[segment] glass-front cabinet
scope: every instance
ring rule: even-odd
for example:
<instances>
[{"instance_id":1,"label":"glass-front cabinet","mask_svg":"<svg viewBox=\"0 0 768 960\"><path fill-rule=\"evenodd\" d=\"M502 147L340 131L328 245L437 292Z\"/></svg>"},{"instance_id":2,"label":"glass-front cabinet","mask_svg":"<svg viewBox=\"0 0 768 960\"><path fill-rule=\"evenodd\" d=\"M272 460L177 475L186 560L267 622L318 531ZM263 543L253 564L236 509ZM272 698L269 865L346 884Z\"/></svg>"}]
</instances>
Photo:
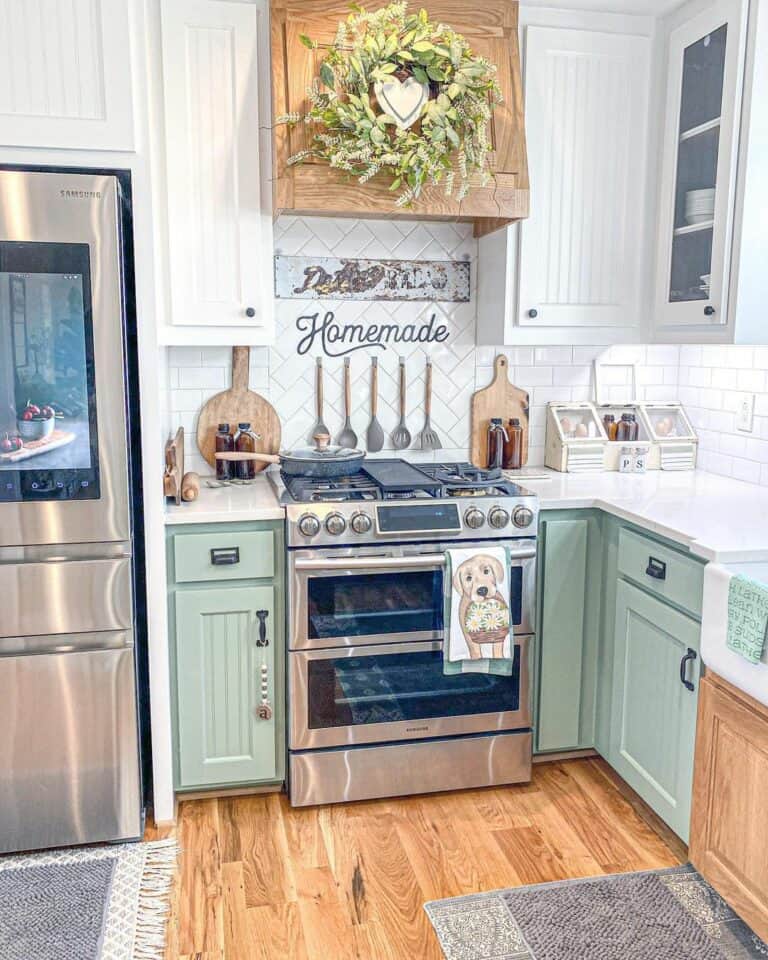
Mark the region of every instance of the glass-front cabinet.
<instances>
[{"instance_id":1,"label":"glass-front cabinet","mask_svg":"<svg viewBox=\"0 0 768 960\"><path fill-rule=\"evenodd\" d=\"M728 289L735 183L743 35L743 0L722 0L681 26L670 35L667 114L662 181L657 298L658 326L696 325L707 326L727 323Z\"/></svg>"}]
</instances>

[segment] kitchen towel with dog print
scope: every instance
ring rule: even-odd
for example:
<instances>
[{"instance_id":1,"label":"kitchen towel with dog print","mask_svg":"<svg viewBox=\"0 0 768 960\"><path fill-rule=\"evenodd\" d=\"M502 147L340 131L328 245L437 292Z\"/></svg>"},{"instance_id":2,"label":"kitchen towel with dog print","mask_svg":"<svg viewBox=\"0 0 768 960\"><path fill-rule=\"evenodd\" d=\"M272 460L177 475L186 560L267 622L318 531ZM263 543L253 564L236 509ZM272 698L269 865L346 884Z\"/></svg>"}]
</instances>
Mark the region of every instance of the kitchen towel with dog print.
<instances>
[{"instance_id":1,"label":"kitchen towel with dog print","mask_svg":"<svg viewBox=\"0 0 768 960\"><path fill-rule=\"evenodd\" d=\"M488 548L451 549L446 552L445 586L445 611L444 672L448 674L471 672L510 675L512 671L513 644L511 636L509 559L505 547Z\"/></svg>"}]
</instances>

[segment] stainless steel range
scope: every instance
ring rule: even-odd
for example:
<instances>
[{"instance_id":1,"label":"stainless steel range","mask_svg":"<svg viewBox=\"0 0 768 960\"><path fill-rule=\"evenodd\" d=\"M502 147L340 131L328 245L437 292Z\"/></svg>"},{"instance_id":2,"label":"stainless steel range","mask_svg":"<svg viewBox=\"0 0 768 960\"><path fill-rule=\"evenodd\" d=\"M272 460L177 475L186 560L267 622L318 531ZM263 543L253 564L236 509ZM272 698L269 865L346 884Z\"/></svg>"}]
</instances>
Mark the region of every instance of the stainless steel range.
<instances>
[{"instance_id":1,"label":"stainless steel range","mask_svg":"<svg viewBox=\"0 0 768 960\"><path fill-rule=\"evenodd\" d=\"M340 480L289 478L271 472L287 514L288 576L289 793L296 806L526 781L530 778L532 746L529 661L534 631L536 541L538 506L535 495L493 473L462 464L417 464L394 459L366 461L361 472ZM514 628L513 663L510 676L471 673L446 676L443 671L444 573L447 548L502 544L511 553L510 592Z\"/></svg>"}]
</instances>

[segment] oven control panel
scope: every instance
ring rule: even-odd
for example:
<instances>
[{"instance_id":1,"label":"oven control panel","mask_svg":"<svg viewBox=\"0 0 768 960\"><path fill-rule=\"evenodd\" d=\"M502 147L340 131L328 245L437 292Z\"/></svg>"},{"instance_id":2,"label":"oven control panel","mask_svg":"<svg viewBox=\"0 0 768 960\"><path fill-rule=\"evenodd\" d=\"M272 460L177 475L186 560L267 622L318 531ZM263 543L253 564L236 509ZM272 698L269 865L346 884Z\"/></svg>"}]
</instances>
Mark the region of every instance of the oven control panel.
<instances>
[{"instance_id":1,"label":"oven control panel","mask_svg":"<svg viewBox=\"0 0 768 960\"><path fill-rule=\"evenodd\" d=\"M511 498L477 497L468 503L459 498L442 500L365 503L329 503L297 504L287 506L288 546L331 545L383 542L478 539L504 539L535 536L538 523L538 501L534 495Z\"/></svg>"}]
</instances>

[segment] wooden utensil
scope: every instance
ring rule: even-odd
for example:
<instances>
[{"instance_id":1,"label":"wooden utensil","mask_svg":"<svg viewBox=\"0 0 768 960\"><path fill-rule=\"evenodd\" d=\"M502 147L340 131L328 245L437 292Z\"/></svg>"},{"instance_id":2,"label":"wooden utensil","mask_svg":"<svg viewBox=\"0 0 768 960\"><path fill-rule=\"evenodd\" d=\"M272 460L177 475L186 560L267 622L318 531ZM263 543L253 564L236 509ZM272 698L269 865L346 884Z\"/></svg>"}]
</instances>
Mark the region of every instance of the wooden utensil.
<instances>
[{"instance_id":1,"label":"wooden utensil","mask_svg":"<svg viewBox=\"0 0 768 960\"><path fill-rule=\"evenodd\" d=\"M378 377L378 361L376 357L373 357L371 363L371 420L368 427L367 434L367 451L373 453L381 451L384 444L384 435L383 430L377 419Z\"/></svg>"},{"instance_id":2,"label":"wooden utensil","mask_svg":"<svg viewBox=\"0 0 768 960\"><path fill-rule=\"evenodd\" d=\"M350 418L351 404L350 358L346 357L344 361L344 393L345 411L346 417L343 428L337 439L339 446L346 448L353 449L357 447L358 439L356 434L352 427Z\"/></svg>"},{"instance_id":3,"label":"wooden utensil","mask_svg":"<svg viewBox=\"0 0 768 960\"><path fill-rule=\"evenodd\" d=\"M181 499L185 502L192 502L198 498L200 491L200 477L198 473L192 471L184 474L181 486Z\"/></svg>"},{"instance_id":4,"label":"wooden utensil","mask_svg":"<svg viewBox=\"0 0 768 960\"><path fill-rule=\"evenodd\" d=\"M528 458L529 417L529 394L510 383L508 376L509 363L505 355L498 355L495 360L494 369L494 377L490 384L473 395L471 402L471 419L470 460L476 467L488 468L488 429L491 418L498 417L502 419L506 429L509 419L518 418L523 431L521 465L526 465Z\"/></svg>"},{"instance_id":5,"label":"wooden utensil","mask_svg":"<svg viewBox=\"0 0 768 960\"><path fill-rule=\"evenodd\" d=\"M321 357L317 357L316 362L316 397L317 419L309 435L310 441L318 434L330 434L323 420L323 408L324 404L323 385L323 362Z\"/></svg>"},{"instance_id":6,"label":"wooden utensil","mask_svg":"<svg viewBox=\"0 0 768 960\"><path fill-rule=\"evenodd\" d=\"M225 422L234 425L240 422L249 422L259 438L256 443L256 452L275 455L280 448L281 430L280 421L272 405L263 397L248 388L250 347L244 346L235 346L232 355L232 388L219 393L206 402L200 412L197 430L197 442L201 455L211 467L215 466L215 436L219 423ZM257 461L254 465L256 472L264 469L268 464Z\"/></svg>"},{"instance_id":7,"label":"wooden utensil","mask_svg":"<svg viewBox=\"0 0 768 960\"><path fill-rule=\"evenodd\" d=\"M422 449L427 450L436 450L441 449L442 445L438 435L431 425L432 370L432 362L428 359L426 363L425 390L425 420L423 428L419 436L419 443Z\"/></svg>"},{"instance_id":8,"label":"wooden utensil","mask_svg":"<svg viewBox=\"0 0 768 960\"><path fill-rule=\"evenodd\" d=\"M406 389L406 377L405 358L400 356L399 363L399 385L400 419L398 424L392 435L392 440L394 449L399 450L404 449L410 446L412 438L405 421Z\"/></svg>"},{"instance_id":9,"label":"wooden utensil","mask_svg":"<svg viewBox=\"0 0 768 960\"><path fill-rule=\"evenodd\" d=\"M179 427L173 439L167 441L165 451L165 472L163 480L165 497L173 498L178 506L181 501L182 480L184 467L184 429Z\"/></svg>"}]
</instances>

